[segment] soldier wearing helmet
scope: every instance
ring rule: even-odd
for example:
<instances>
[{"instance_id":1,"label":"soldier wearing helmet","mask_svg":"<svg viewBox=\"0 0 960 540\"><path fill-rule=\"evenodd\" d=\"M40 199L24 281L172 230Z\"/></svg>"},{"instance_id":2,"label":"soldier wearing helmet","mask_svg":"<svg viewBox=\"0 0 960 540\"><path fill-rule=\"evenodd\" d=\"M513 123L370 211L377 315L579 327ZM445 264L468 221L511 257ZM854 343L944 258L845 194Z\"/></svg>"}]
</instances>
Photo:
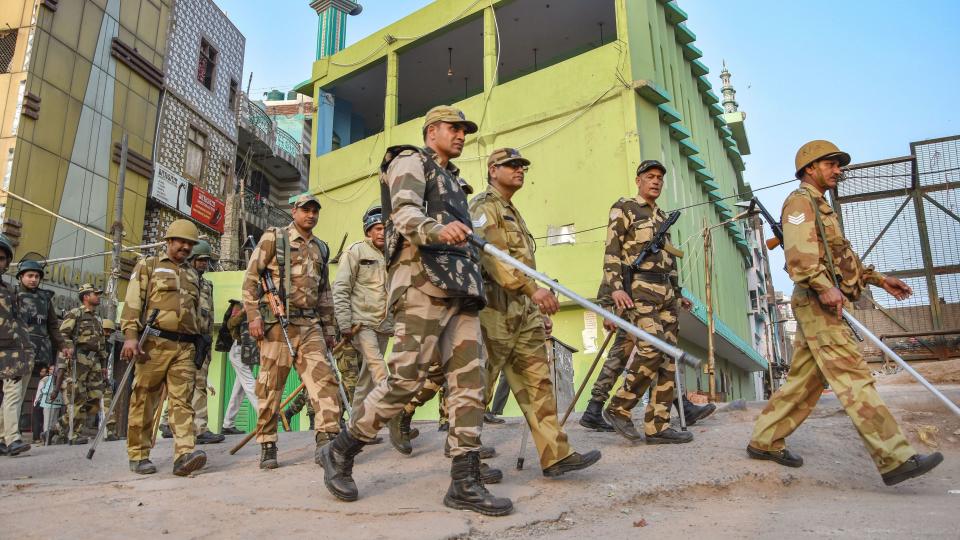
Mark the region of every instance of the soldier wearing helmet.
<instances>
[{"instance_id":1,"label":"soldier wearing helmet","mask_svg":"<svg viewBox=\"0 0 960 540\"><path fill-rule=\"evenodd\" d=\"M26 330L19 317L20 305L16 290L2 280L2 276L6 271L12 261L14 254L13 245L4 235L0 234L0 344L0 380L2 380L3 399L0 408L0 455L14 456L29 450L31 445L22 441L19 430L19 419L21 406L25 395L33 364L33 349Z\"/></svg>"},{"instance_id":2,"label":"soldier wearing helmet","mask_svg":"<svg viewBox=\"0 0 960 540\"><path fill-rule=\"evenodd\" d=\"M17 292L21 306L20 317L28 332L35 351L34 362L43 366L48 366L54 364L54 349L69 356L73 351L66 349L66 344L58 329L57 318L53 303L53 292L39 287L45 275L43 266L40 262L33 260L20 261L16 276L19 282Z\"/></svg>"},{"instance_id":3,"label":"soldier wearing helmet","mask_svg":"<svg viewBox=\"0 0 960 540\"><path fill-rule=\"evenodd\" d=\"M193 248L188 260L193 268L198 273L201 286L201 293L199 309L200 323L203 339L209 339L213 330L213 284L203 278L203 274L208 270L212 256L212 247L207 241L201 239ZM201 367L197 370L191 402L194 413L194 422L197 444L210 444L222 442L225 438L222 434L213 433L208 429L207 416L207 406L208 372L210 361L210 347L207 346ZM164 410L159 427L163 438L172 438L173 434L169 424L169 407Z\"/></svg>"},{"instance_id":4,"label":"soldier wearing helmet","mask_svg":"<svg viewBox=\"0 0 960 540\"><path fill-rule=\"evenodd\" d=\"M187 260L193 248L199 242L197 226L189 220L178 219L169 226L164 237L166 245L162 255L142 258L132 271L120 320L125 341L121 353L124 359L137 361L130 401L127 446L130 470L138 474L154 474L156 470L149 457L153 442L153 423L160 400L160 389L165 385L170 401L170 422L174 437L174 475L185 476L205 466L206 453L195 449L194 412L191 403L197 369L194 363L198 342L204 330L200 312L201 290L200 277ZM147 337L141 350L138 340L147 318L155 309L158 313L151 335Z\"/></svg>"},{"instance_id":5,"label":"soldier wearing helmet","mask_svg":"<svg viewBox=\"0 0 960 540\"><path fill-rule=\"evenodd\" d=\"M783 206L782 215L786 269L795 285L790 303L799 327L791 368L785 384L771 398L756 423L746 451L751 458L772 461L792 468L803 465L802 458L786 448L785 439L806 419L821 394L823 381L829 383L859 433L886 485L893 485L931 470L943 460L939 452L928 455L918 454L904 436L896 421L874 387L874 379L851 333L843 323L842 310L858 299L869 284L880 287L900 301L912 295L912 289L899 279L883 275L861 261L844 235L838 217L823 195L835 187L851 157L829 141L817 140L803 145L796 154L795 170L801 186L788 196Z\"/></svg>"}]
</instances>

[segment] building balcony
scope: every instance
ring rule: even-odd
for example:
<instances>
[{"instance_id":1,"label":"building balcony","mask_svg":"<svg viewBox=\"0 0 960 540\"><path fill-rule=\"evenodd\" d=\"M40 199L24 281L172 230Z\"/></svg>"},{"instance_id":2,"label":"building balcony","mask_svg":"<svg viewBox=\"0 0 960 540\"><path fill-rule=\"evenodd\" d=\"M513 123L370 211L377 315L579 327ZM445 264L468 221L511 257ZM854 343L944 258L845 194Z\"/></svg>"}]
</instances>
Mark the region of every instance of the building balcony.
<instances>
[{"instance_id":1,"label":"building balcony","mask_svg":"<svg viewBox=\"0 0 960 540\"><path fill-rule=\"evenodd\" d=\"M243 194L243 198L244 209L243 218L248 224L262 232L271 227L285 227L291 222L291 216L289 211L283 209L273 202L266 198L249 190L245 189Z\"/></svg>"},{"instance_id":2,"label":"building balcony","mask_svg":"<svg viewBox=\"0 0 960 540\"><path fill-rule=\"evenodd\" d=\"M238 136L238 155L245 159L249 156L250 161L258 163L282 184L281 190L293 193L305 192L309 166L300 142L277 126L276 122L270 117L261 105L249 100L245 94L240 96L240 128Z\"/></svg>"}]
</instances>

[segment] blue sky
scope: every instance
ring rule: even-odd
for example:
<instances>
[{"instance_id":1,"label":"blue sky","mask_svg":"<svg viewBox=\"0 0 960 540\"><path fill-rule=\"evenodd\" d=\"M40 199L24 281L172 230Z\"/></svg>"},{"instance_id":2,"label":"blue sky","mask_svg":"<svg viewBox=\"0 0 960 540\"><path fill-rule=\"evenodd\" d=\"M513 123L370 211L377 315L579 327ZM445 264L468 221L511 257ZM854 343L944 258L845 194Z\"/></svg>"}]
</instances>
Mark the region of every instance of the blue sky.
<instances>
[{"instance_id":1,"label":"blue sky","mask_svg":"<svg viewBox=\"0 0 960 540\"><path fill-rule=\"evenodd\" d=\"M856 163L910 154L908 142L960 133L956 94L960 85L960 31L960 2L953 0L925 0L917 3L900 0L808 0L801 2L771 2L767 0L679 0L679 6L689 14L688 26L696 34L718 96L720 63L725 59L732 75L741 109L747 113L746 126L752 154L746 157L746 178L755 189L791 178L795 150L809 139L830 139L850 153ZM252 70L251 95L256 98L271 88L286 90L308 77L315 50L317 17L306 0L275 0L269 9L248 0L215 0L247 38L244 87ZM348 19L348 45L428 4L428 0L366 0L362 15ZM783 270L782 250L770 255L776 290L790 291L792 285ZM762 201L776 215L791 185L759 192Z\"/></svg>"}]
</instances>

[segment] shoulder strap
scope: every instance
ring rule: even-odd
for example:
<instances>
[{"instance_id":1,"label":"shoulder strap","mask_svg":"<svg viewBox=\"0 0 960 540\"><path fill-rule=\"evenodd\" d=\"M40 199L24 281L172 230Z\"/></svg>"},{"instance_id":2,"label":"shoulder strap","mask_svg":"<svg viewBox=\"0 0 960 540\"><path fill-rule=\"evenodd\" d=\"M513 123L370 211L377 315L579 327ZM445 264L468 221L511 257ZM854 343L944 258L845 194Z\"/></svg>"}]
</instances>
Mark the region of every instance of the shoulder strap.
<instances>
[{"instance_id":1,"label":"shoulder strap","mask_svg":"<svg viewBox=\"0 0 960 540\"><path fill-rule=\"evenodd\" d=\"M821 241L823 245L828 266L828 270L830 271L832 280L835 286L839 289L839 285L830 247L825 235L825 230L822 221L818 203L809 191L805 191L814 209L815 221Z\"/></svg>"},{"instance_id":2,"label":"shoulder strap","mask_svg":"<svg viewBox=\"0 0 960 540\"><path fill-rule=\"evenodd\" d=\"M278 292L283 303L285 311L289 313L289 306L286 291L290 289L291 285L289 272L287 272L287 263L290 257L289 241L285 230L278 227L272 227L268 229L273 231L275 235L275 239L274 258L278 265L280 277L279 290Z\"/></svg>"}]
</instances>

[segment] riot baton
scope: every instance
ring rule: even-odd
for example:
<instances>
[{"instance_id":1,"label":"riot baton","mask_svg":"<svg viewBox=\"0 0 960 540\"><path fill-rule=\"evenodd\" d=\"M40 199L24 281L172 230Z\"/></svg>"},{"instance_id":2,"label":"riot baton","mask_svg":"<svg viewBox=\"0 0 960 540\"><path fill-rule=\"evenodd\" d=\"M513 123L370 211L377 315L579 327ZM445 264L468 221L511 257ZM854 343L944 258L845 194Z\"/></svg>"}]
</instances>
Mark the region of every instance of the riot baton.
<instances>
[{"instance_id":1,"label":"riot baton","mask_svg":"<svg viewBox=\"0 0 960 540\"><path fill-rule=\"evenodd\" d=\"M87 459L92 459L98 445L102 440L109 418L111 417L118 402L116 392L111 403L111 405L100 426L91 447L86 455ZM150 335L149 331L154 323L159 313L159 309L154 309L150 314L146 322L144 330L138 342L138 347L142 347L147 336ZM122 389L126 387L128 379L130 378L136 359L131 359L121 379L118 389Z\"/></svg>"},{"instance_id":2,"label":"riot baton","mask_svg":"<svg viewBox=\"0 0 960 540\"><path fill-rule=\"evenodd\" d=\"M257 435L262 431L260 429L256 429L248 434L236 445L229 451L229 455L235 455L244 446ZM281 402L278 409L282 418L282 411L305 387L305 383L302 382L294 391L289 394L285 400Z\"/></svg>"},{"instance_id":3,"label":"riot baton","mask_svg":"<svg viewBox=\"0 0 960 540\"><path fill-rule=\"evenodd\" d=\"M534 279L541 282L572 300L582 307L601 316L629 334L648 343L655 348L675 359L678 365L682 363L694 367L699 367L701 360L631 324L624 319L605 309L589 301L545 275L531 268L474 234L467 236L469 242L493 257Z\"/></svg>"},{"instance_id":4,"label":"riot baton","mask_svg":"<svg viewBox=\"0 0 960 540\"><path fill-rule=\"evenodd\" d=\"M843 316L850 325L855 327L871 342L881 350L885 355L893 360L908 373L946 405L948 409L958 416L960 416L960 408L929 382L904 360L884 343L864 325L847 311L843 310Z\"/></svg>"},{"instance_id":5,"label":"riot baton","mask_svg":"<svg viewBox=\"0 0 960 540\"><path fill-rule=\"evenodd\" d=\"M352 408L343 384L341 375L337 366L336 361L329 349L326 352L326 356L331 365L331 370L336 381L343 406L347 413L352 417Z\"/></svg>"}]
</instances>

